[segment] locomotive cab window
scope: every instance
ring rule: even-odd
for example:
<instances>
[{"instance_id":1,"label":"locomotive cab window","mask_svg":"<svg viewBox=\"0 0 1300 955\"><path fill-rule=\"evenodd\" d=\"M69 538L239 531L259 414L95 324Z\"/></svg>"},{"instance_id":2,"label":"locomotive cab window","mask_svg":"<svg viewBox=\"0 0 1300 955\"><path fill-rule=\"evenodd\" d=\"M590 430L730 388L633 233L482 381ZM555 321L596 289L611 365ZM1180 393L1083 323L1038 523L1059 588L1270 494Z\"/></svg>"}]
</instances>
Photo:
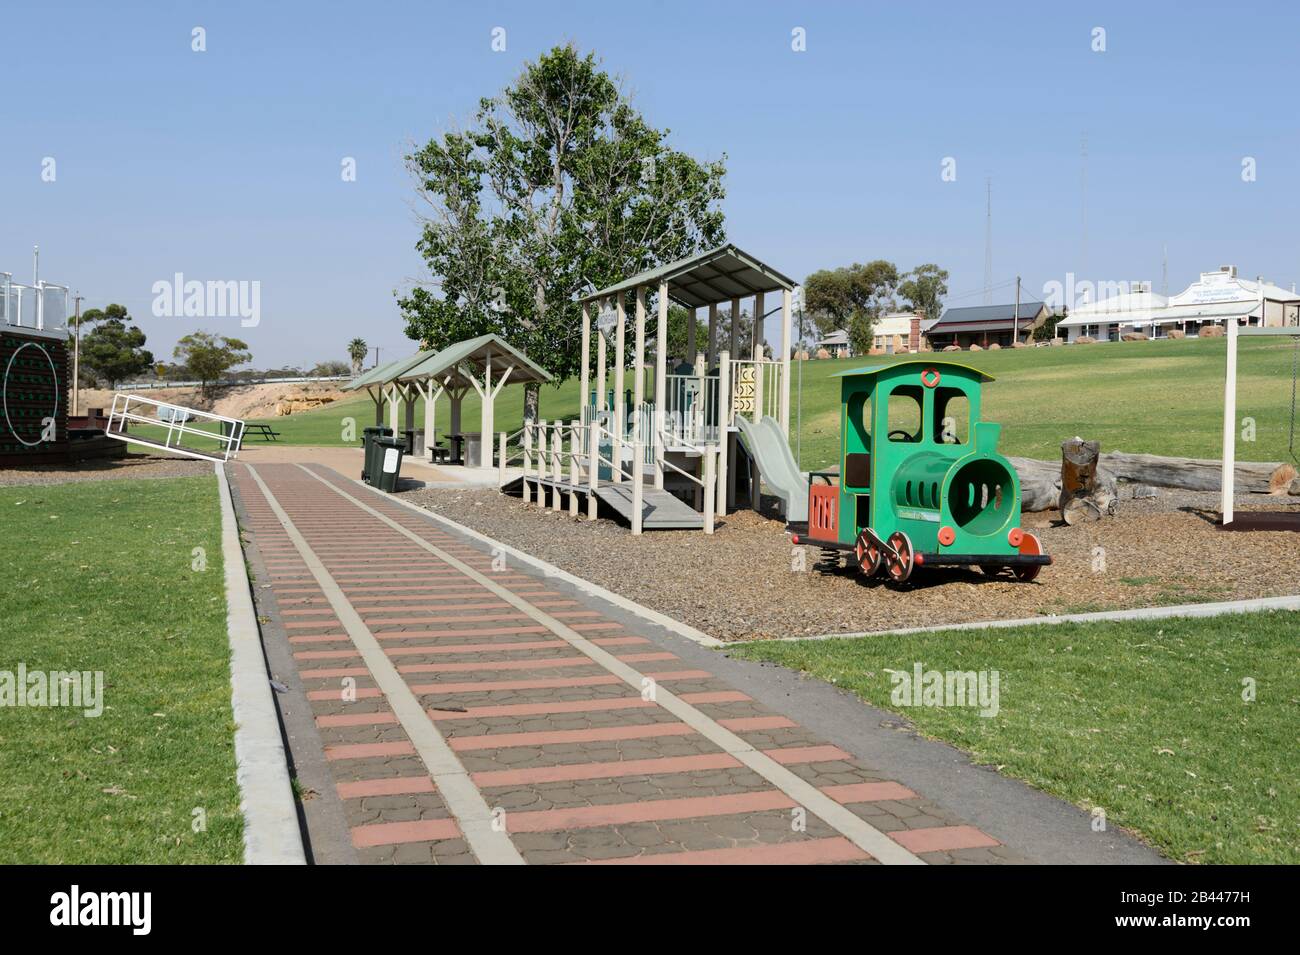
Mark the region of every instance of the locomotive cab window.
<instances>
[{"instance_id":1,"label":"locomotive cab window","mask_svg":"<svg viewBox=\"0 0 1300 955\"><path fill-rule=\"evenodd\" d=\"M940 387L935 390L934 405L933 439L936 444L967 444L969 440L970 416L970 401L964 392L956 388Z\"/></svg>"},{"instance_id":2,"label":"locomotive cab window","mask_svg":"<svg viewBox=\"0 0 1300 955\"><path fill-rule=\"evenodd\" d=\"M857 490L868 490L871 484L871 462L870 405L868 392L861 392L849 398L848 409L848 422L863 450L845 451L842 480L845 487Z\"/></svg>"},{"instance_id":3,"label":"locomotive cab window","mask_svg":"<svg viewBox=\"0 0 1300 955\"><path fill-rule=\"evenodd\" d=\"M903 384L895 387L889 394L887 400L887 424L889 441L903 443L919 443L922 439L922 431L923 391L920 385Z\"/></svg>"}]
</instances>

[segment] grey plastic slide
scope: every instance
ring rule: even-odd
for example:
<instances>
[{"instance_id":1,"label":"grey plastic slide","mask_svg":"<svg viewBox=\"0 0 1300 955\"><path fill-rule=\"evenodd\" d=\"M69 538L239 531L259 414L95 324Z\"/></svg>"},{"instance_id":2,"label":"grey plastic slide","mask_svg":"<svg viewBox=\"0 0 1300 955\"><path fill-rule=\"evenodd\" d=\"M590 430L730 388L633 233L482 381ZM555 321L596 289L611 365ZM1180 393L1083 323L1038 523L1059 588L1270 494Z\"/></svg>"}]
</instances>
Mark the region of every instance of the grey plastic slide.
<instances>
[{"instance_id":1,"label":"grey plastic slide","mask_svg":"<svg viewBox=\"0 0 1300 955\"><path fill-rule=\"evenodd\" d=\"M756 426L738 414L736 420L747 449L758 464L762 480L783 503L787 522L807 520L808 504L808 474L799 471L792 452L778 422L770 416L764 416Z\"/></svg>"}]
</instances>

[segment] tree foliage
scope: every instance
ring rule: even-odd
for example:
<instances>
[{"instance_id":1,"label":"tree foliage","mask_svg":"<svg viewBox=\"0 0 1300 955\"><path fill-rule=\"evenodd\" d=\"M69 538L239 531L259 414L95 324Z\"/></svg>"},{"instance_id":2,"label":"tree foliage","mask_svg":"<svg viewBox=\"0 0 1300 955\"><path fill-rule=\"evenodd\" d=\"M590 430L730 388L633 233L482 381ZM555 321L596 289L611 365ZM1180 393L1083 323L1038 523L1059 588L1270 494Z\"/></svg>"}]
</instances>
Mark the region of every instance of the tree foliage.
<instances>
[{"instance_id":1,"label":"tree foliage","mask_svg":"<svg viewBox=\"0 0 1300 955\"><path fill-rule=\"evenodd\" d=\"M369 351L369 347L363 338L357 337L350 341L347 347L347 351L351 362L351 372L355 376L361 373L363 363Z\"/></svg>"},{"instance_id":2,"label":"tree foliage","mask_svg":"<svg viewBox=\"0 0 1300 955\"><path fill-rule=\"evenodd\" d=\"M879 259L871 262L815 272L804 283L805 308L822 336L840 330L848 330L851 344L855 351L864 353L870 346L873 321L887 310L895 307L894 294L899 284L899 274L896 266L887 260Z\"/></svg>"},{"instance_id":3,"label":"tree foliage","mask_svg":"<svg viewBox=\"0 0 1300 955\"><path fill-rule=\"evenodd\" d=\"M917 266L903 276L897 287L897 292L912 310L923 310L929 320L937 320L942 312L942 300L948 291L947 281L949 276L948 271L931 262Z\"/></svg>"},{"instance_id":4,"label":"tree foliage","mask_svg":"<svg viewBox=\"0 0 1300 955\"><path fill-rule=\"evenodd\" d=\"M88 370L96 379L106 383L110 390L114 390L120 382L143 372L153 365L153 356L144 346L147 340L144 332L132 324L127 309L119 304L110 304L104 309L91 309L81 315L80 324L95 326L88 332L83 332L80 344L80 362L82 369Z\"/></svg>"},{"instance_id":5,"label":"tree foliage","mask_svg":"<svg viewBox=\"0 0 1300 955\"><path fill-rule=\"evenodd\" d=\"M668 131L649 126L612 77L600 69L594 54L580 55L573 46L560 46L525 65L522 75L496 97L483 99L469 127L437 137L407 157L407 165L430 208L417 247L434 281L399 297L408 336L436 349L484 333L499 333L562 381L580 367L580 312L573 299L657 264L680 258L723 242L723 161L701 162L666 145Z\"/></svg>"},{"instance_id":6,"label":"tree foliage","mask_svg":"<svg viewBox=\"0 0 1300 955\"><path fill-rule=\"evenodd\" d=\"M173 357L181 361L201 383L201 392L206 395L210 392L212 383L220 380L228 369L250 361L252 357L247 344L241 340L224 336L217 336L204 331L197 331L181 338L174 349Z\"/></svg>"}]
</instances>

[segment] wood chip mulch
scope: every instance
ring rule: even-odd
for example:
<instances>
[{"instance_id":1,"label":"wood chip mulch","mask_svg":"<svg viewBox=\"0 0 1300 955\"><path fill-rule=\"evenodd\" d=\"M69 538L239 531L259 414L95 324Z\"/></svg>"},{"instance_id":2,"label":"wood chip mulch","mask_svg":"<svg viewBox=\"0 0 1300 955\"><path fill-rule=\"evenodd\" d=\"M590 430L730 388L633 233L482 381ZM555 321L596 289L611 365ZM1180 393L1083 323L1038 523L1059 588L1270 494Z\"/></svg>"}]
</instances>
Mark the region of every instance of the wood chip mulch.
<instances>
[{"instance_id":1,"label":"wood chip mulch","mask_svg":"<svg viewBox=\"0 0 1300 955\"><path fill-rule=\"evenodd\" d=\"M1117 516L1076 528L1054 523L1052 512L1025 515L1024 526L1038 534L1056 561L1031 584L985 577L976 570L919 571L904 587L860 579L856 570L819 567L819 550L792 546L780 522L745 509L724 518L713 536L687 531L649 532L636 539L614 520L579 521L492 490L425 488L404 493L405 498L726 641L831 633L874 631L916 626L1284 595L1300 593L1300 534L1280 532L1226 533L1216 530L1218 495L1160 490L1154 498L1121 501ZM1240 506L1270 510L1297 509L1299 505L1264 497Z\"/></svg>"}]
</instances>

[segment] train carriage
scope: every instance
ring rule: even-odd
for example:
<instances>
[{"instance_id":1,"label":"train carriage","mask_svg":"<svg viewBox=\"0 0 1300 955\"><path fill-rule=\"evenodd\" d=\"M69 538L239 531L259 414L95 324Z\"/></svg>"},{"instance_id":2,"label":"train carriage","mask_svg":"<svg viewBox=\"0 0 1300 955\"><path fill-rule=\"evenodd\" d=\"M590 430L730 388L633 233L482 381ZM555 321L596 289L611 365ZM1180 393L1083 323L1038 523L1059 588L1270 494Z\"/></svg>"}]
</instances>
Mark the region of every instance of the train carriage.
<instances>
[{"instance_id":1,"label":"train carriage","mask_svg":"<svg viewBox=\"0 0 1300 955\"><path fill-rule=\"evenodd\" d=\"M1001 426L981 420L981 386L994 379L978 370L955 362L927 360L860 368L836 374L841 381L841 437L839 471L810 473L807 524L791 524L794 543L851 552L865 576L885 572L894 582L905 582L917 567L974 566L993 576L1009 569L1021 582L1034 580L1042 566L1052 563L1037 536L1021 529L1020 486L1014 467L996 450Z\"/></svg>"}]
</instances>

